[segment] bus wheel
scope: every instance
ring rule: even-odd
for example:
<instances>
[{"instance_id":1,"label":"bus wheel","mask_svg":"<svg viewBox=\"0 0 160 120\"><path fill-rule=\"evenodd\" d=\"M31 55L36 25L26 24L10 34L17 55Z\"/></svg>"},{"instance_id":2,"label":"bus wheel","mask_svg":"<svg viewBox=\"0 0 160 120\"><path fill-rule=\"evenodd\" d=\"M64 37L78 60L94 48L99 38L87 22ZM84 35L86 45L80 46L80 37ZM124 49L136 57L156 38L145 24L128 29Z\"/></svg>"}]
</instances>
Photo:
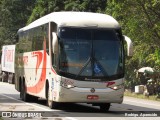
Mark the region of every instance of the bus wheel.
<instances>
[{"instance_id":1,"label":"bus wheel","mask_svg":"<svg viewBox=\"0 0 160 120\"><path fill-rule=\"evenodd\" d=\"M110 105L110 103L103 103L105 104L100 104L100 110L101 112L105 112L109 111Z\"/></svg>"},{"instance_id":2,"label":"bus wheel","mask_svg":"<svg viewBox=\"0 0 160 120\"><path fill-rule=\"evenodd\" d=\"M49 108L54 109L58 107L58 103L54 101L50 100L49 99L50 95L49 97L50 93L49 95L49 89L48 87L47 100L47 106L48 104Z\"/></svg>"},{"instance_id":3,"label":"bus wheel","mask_svg":"<svg viewBox=\"0 0 160 120\"><path fill-rule=\"evenodd\" d=\"M27 96L29 96L29 100L27 101L33 102L37 102L38 101L38 97L30 95Z\"/></svg>"},{"instance_id":4,"label":"bus wheel","mask_svg":"<svg viewBox=\"0 0 160 120\"><path fill-rule=\"evenodd\" d=\"M27 100L28 102L30 98L26 91L26 88L25 83L22 83L22 85L21 94L20 92L22 100L27 102Z\"/></svg>"}]
</instances>

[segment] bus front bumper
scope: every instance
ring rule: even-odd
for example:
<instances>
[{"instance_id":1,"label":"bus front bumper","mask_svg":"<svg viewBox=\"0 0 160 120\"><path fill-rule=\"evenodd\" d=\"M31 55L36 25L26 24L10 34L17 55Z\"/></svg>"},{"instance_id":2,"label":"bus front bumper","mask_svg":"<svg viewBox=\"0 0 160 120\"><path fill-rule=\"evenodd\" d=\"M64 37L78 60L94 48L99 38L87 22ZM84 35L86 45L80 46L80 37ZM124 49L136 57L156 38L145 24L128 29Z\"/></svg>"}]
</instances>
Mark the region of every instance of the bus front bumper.
<instances>
[{"instance_id":1,"label":"bus front bumper","mask_svg":"<svg viewBox=\"0 0 160 120\"><path fill-rule=\"evenodd\" d=\"M110 88L100 89L95 89L95 91L90 90L93 88L80 88L76 87L68 89L63 87L61 87L61 92L60 90L59 94L55 100L55 101L60 102L66 102L83 103L122 103L123 101L124 88L118 90L114 90Z\"/></svg>"}]
</instances>

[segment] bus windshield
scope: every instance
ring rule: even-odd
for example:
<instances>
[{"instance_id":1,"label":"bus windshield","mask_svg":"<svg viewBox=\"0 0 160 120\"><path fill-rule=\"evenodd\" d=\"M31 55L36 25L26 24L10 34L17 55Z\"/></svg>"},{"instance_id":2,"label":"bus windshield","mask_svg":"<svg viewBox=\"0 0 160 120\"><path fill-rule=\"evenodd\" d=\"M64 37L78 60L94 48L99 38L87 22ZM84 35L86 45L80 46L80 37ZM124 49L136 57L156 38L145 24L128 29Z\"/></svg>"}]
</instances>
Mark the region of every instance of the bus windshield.
<instances>
[{"instance_id":1,"label":"bus windshield","mask_svg":"<svg viewBox=\"0 0 160 120\"><path fill-rule=\"evenodd\" d=\"M59 34L58 32L60 47L59 69L62 76L69 77L75 79L83 80L100 79L116 79L121 78L124 76L124 72L123 51L123 46L122 41L114 29L94 29L78 28L74 28L64 27L59 29Z\"/></svg>"}]
</instances>

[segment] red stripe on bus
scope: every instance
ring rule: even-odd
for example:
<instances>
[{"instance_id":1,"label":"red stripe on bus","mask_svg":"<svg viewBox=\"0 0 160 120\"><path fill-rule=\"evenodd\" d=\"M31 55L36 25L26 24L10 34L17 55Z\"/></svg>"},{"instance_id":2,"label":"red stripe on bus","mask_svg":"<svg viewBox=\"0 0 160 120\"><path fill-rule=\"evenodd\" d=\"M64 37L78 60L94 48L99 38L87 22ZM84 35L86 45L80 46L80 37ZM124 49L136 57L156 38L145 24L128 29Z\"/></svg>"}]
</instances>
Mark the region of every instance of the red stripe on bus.
<instances>
[{"instance_id":1,"label":"red stripe on bus","mask_svg":"<svg viewBox=\"0 0 160 120\"><path fill-rule=\"evenodd\" d=\"M37 75L37 71L42 61L43 54L41 53L43 52L37 52L39 51L31 53L34 54L31 56L35 57L36 55L37 59L36 69L36 73Z\"/></svg>"},{"instance_id":2,"label":"red stripe on bus","mask_svg":"<svg viewBox=\"0 0 160 120\"><path fill-rule=\"evenodd\" d=\"M41 92L41 91L43 88L45 84L46 78L46 64L47 66L46 62L47 64L47 59L46 46L46 38L44 41L44 52L43 56L44 54L43 59L43 63L41 75L39 80L38 81L38 82L35 86L31 87L27 87L27 91L33 93L37 93Z\"/></svg>"}]
</instances>

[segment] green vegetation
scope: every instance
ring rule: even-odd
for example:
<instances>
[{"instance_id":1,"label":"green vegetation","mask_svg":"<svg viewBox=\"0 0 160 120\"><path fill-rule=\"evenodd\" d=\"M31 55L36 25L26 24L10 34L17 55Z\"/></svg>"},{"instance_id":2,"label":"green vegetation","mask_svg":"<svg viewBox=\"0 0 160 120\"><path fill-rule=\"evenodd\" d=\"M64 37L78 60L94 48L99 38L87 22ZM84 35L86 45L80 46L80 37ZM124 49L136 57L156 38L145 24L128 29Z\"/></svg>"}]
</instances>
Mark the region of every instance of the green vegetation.
<instances>
[{"instance_id":1,"label":"green vegetation","mask_svg":"<svg viewBox=\"0 0 160 120\"><path fill-rule=\"evenodd\" d=\"M130 93L132 92L127 91L126 93L125 91L125 96L133 97L143 99L152 100L159 101L160 103L160 98L157 98L157 95L145 96L142 94Z\"/></svg>"},{"instance_id":2,"label":"green vegetation","mask_svg":"<svg viewBox=\"0 0 160 120\"><path fill-rule=\"evenodd\" d=\"M109 13L119 21L122 27L123 31L123 33L130 37L133 40L134 44L134 56L126 61L126 78L128 81L127 83L131 82L133 84L137 84L137 79L136 81L134 70L146 66L152 67L158 70L160 69L159 65L160 65L160 37L160 1L156 0L108 0L108 5L106 9L106 13Z\"/></svg>"},{"instance_id":3,"label":"green vegetation","mask_svg":"<svg viewBox=\"0 0 160 120\"><path fill-rule=\"evenodd\" d=\"M16 34L19 28L26 25L26 23L29 17L32 12L33 7L34 9L34 4L36 0L1 0L0 3L0 46L2 46L4 44L13 44L15 42L16 38Z\"/></svg>"},{"instance_id":4,"label":"green vegetation","mask_svg":"<svg viewBox=\"0 0 160 120\"><path fill-rule=\"evenodd\" d=\"M128 36L133 40L134 44L134 56L131 58L126 60L126 78L127 80L126 85L130 86L131 84L133 85L137 84L136 81L134 70L140 68L144 66L149 66L160 70L160 39L160 0L1 0L0 3L0 47L4 44L13 44L16 39L16 34L18 29L21 28L35 20L49 13L56 11L85 11L102 13L111 15L119 22L122 27L123 33Z\"/></svg>"}]
</instances>

